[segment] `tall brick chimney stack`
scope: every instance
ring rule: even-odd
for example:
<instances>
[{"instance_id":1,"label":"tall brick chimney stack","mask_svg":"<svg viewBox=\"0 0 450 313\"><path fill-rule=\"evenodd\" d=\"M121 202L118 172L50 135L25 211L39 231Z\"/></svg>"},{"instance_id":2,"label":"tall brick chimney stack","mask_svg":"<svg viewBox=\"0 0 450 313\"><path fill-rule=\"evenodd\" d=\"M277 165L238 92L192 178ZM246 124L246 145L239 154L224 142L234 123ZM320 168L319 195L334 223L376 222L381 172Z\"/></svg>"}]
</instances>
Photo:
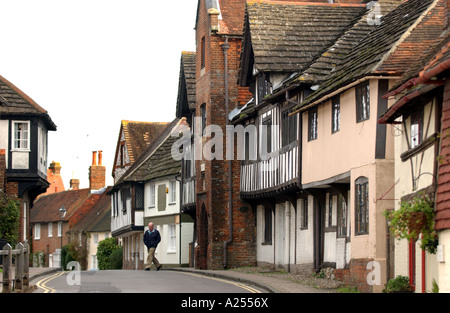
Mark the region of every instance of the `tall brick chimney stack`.
<instances>
[{"instance_id":1,"label":"tall brick chimney stack","mask_svg":"<svg viewBox=\"0 0 450 313\"><path fill-rule=\"evenodd\" d=\"M89 169L89 188L92 190L98 190L104 187L105 187L105 177L106 169L102 164L102 151L98 151L98 164L97 161L97 151L93 151L93 159L92 164Z\"/></svg>"}]
</instances>

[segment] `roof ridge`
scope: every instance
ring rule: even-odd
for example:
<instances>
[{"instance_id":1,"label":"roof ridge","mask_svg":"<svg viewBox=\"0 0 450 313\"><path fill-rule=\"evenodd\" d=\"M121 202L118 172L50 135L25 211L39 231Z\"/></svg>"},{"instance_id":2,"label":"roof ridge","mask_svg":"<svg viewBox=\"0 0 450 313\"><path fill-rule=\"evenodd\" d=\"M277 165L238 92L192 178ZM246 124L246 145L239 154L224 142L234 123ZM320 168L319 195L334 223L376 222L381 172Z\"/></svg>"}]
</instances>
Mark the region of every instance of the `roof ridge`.
<instances>
[{"instance_id":1,"label":"roof ridge","mask_svg":"<svg viewBox=\"0 0 450 313\"><path fill-rule=\"evenodd\" d=\"M339 7L366 7L367 4L361 3L333 3L311 2L307 2L303 0L298 1L292 0L288 1L266 0L251 0L246 3L250 5L254 3L264 3L280 5L297 5L316 6L320 6Z\"/></svg>"}]
</instances>

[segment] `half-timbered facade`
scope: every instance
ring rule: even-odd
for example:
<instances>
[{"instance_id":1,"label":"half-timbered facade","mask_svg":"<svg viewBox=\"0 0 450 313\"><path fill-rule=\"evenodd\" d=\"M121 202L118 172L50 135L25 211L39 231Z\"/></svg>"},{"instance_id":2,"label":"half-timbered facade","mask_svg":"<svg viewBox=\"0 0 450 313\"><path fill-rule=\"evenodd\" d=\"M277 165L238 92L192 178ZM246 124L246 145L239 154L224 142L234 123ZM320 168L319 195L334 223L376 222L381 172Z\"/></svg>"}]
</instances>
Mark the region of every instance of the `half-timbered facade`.
<instances>
[{"instance_id":1,"label":"half-timbered facade","mask_svg":"<svg viewBox=\"0 0 450 313\"><path fill-rule=\"evenodd\" d=\"M47 179L47 168L49 164L47 157L48 149L48 131L56 131L56 127L46 110L41 107L33 100L5 78L0 75L0 149L5 149L6 167L6 193L11 196L20 200L20 224L19 241L30 240L30 211L34 201L39 194L44 193L49 186Z\"/></svg>"},{"instance_id":2,"label":"half-timbered facade","mask_svg":"<svg viewBox=\"0 0 450 313\"><path fill-rule=\"evenodd\" d=\"M421 238L416 241L399 240L395 241L395 274L409 277L413 291L425 293L432 289L433 279L439 286L441 291L449 290L449 277L443 257L443 249L448 241L445 236L446 230L450 224L443 226L446 219L441 210L447 210L446 194L444 186L448 156L440 144L446 141L446 123L444 99L448 84L444 83L448 75L448 66L443 65L448 57L448 35L441 35L444 28L444 21L441 17L448 7L444 6L445 1L440 1L430 11L427 17L421 24L427 28L428 39L436 42L425 49L417 49L415 52L420 58L385 96L395 100L395 104L379 118L379 123L385 123L395 125L395 200L395 209L398 210L403 203L411 202L415 198L426 197L435 204L437 241L429 244L437 250L437 242L440 247L441 253L430 253L434 249L425 250L420 248ZM433 28L426 25L434 23Z\"/></svg>"},{"instance_id":3,"label":"half-timbered facade","mask_svg":"<svg viewBox=\"0 0 450 313\"><path fill-rule=\"evenodd\" d=\"M418 42L416 38L423 38L427 31L430 12L434 5L433 1L409 1L403 4L390 2L395 9L384 14L380 23L374 23L372 30L360 24L368 21L363 18L339 40L347 40L353 31L366 29L366 33L346 54L325 80L316 85L310 85L316 90L294 108L293 112L302 114L302 188L312 196L313 206L314 268L331 265L337 269L336 274L345 281L353 280L360 291L381 291L386 281L393 276L394 257L391 252L393 241L388 235L386 223L383 213L394 206L394 138L395 128L378 124L376 119L393 103L382 97L418 58L407 51L410 46L417 43L417 48L429 45L426 40ZM368 283L367 276L375 263L380 274L379 281ZM302 85L305 73L294 79L294 86ZM388 29L396 31L396 36L384 37ZM339 45L335 45L329 54L339 52ZM397 19L400 14L404 19Z\"/></svg>"},{"instance_id":4,"label":"half-timbered facade","mask_svg":"<svg viewBox=\"0 0 450 313\"><path fill-rule=\"evenodd\" d=\"M109 192L111 196L111 233L114 238L118 238L126 253L124 256L123 268L130 268L132 269L143 268L144 260L144 254L142 244L144 228L144 182L129 182L124 180L123 176L132 166L148 147L159 135L167 126L167 123L163 123L122 121L120 129L113 169L113 175L115 183L113 187Z\"/></svg>"},{"instance_id":5,"label":"half-timbered facade","mask_svg":"<svg viewBox=\"0 0 450 313\"><path fill-rule=\"evenodd\" d=\"M281 88L300 72L306 70L309 64L322 54L326 48L332 45L344 31L353 25L354 20L367 10L364 5L354 4L346 6L311 3L289 3L265 1L247 3L239 82L243 86L249 86L254 96L253 100L240 109L233 111L230 117L235 125L245 126L245 158L241 165L240 193L242 198L251 203L257 210L257 260L259 265L268 265L284 267L289 270L309 271L315 267L314 242L317 225L313 224L316 219L313 207L313 196L302 190L303 141L306 133L304 127L309 122L303 120L301 115L291 113L292 109L313 92L309 86L301 86L287 90ZM315 38L313 44L308 38L313 28ZM309 135L314 135L318 124L312 124L314 131ZM329 201L339 201L331 197ZM286 23L276 23L281 20Z\"/></svg>"}]
</instances>

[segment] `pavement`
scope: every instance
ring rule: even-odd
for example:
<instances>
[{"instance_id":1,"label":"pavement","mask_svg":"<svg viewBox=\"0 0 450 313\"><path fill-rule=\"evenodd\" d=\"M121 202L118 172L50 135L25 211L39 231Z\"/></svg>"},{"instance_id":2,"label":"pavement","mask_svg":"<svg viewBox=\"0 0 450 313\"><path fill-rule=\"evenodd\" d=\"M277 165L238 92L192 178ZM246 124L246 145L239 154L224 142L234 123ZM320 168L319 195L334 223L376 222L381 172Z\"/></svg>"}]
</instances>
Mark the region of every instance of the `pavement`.
<instances>
[{"instance_id":1,"label":"pavement","mask_svg":"<svg viewBox=\"0 0 450 313\"><path fill-rule=\"evenodd\" d=\"M169 268L165 270L188 272L219 278L250 284L266 290L271 293L328 293L331 291L327 290L319 289L298 283L287 279L272 277L265 275L246 273L228 270L203 270L191 268Z\"/></svg>"},{"instance_id":2,"label":"pavement","mask_svg":"<svg viewBox=\"0 0 450 313\"><path fill-rule=\"evenodd\" d=\"M187 272L202 275L224 279L235 281L252 285L266 290L271 293L326 293L331 292L328 290L323 290L301 284L287 279L272 277L264 275L239 272L228 270L203 270L192 268L165 268L164 270ZM58 268L38 268L30 267L30 282L35 279L61 270ZM0 282L3 280L2 273L0 273ZM14 278L14 270L12 275Z\"/></svg>"}]
</instances>

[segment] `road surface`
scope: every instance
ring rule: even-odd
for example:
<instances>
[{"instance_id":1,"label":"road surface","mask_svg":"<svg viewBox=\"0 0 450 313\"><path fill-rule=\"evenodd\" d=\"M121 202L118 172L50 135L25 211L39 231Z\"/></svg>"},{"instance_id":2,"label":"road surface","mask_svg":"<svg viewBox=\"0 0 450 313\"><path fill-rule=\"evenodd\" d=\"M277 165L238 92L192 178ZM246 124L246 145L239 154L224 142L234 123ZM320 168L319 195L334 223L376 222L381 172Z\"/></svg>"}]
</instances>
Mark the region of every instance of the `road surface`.
<instances>
[{"instance_id":1,"label":"road surface","mask_svg":"<svg viewBox=\"0 0 450 313\"><path fill-rule=\"evenodd\" d=\"M38 293L262 293L267 292L263 289L242 283L190 273L165 270L157 271L138 271L116 270L114 271L101 271L59 272L54 274L38 278L30 283L39 287L33 292Z\"/></svg>"}]
</instances>

